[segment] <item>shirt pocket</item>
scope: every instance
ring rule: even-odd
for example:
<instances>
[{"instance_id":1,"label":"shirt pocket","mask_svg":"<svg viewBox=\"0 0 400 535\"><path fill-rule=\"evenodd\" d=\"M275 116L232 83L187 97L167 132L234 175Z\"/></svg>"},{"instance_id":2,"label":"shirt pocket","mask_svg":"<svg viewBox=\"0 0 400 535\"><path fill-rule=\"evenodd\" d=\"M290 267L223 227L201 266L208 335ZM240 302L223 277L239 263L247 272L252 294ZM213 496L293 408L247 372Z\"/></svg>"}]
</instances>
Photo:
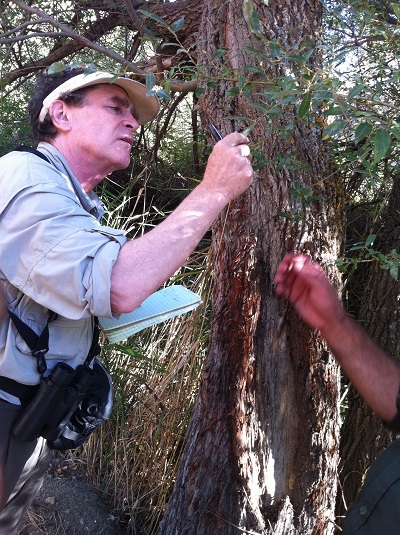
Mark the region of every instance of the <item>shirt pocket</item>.
<instances>
[{"instance_id":1,"label":"shirt pocket","mask_svg":"<svg viewBox=\"0 0 400 535\"><path fill-rule=\"evenodd\" d=\"M44 355L49 364L49 368L52 368L55 363L61 361L68 363L68 361L75 361L74 364L79 363L83 363L87 356L92 343L93 329L93 323L92 318L86 318L78 320L71 320L61 317L59 317L49 323L49 351ZM29 314L23 315L22 321L38 335L45 329L48 317L48 313L33 317ZM16 336L16 345L19 351L26 355L31 354L31 350L19 332Z\"/></svg>"}]
</instances>

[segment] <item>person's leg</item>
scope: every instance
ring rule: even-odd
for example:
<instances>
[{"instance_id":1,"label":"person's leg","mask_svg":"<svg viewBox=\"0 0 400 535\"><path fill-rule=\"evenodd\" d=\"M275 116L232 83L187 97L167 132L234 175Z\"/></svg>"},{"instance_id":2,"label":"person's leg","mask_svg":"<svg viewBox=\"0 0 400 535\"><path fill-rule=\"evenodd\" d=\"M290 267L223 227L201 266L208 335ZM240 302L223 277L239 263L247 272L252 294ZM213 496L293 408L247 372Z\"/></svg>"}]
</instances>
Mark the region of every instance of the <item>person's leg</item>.
<instances>
[{"instance_id":1,"label":"person's leg","mask_svg":"<svg viewBox=\"0 0 400 535\"><path fill-rule=\"evenodd\" d=\"M45 440L41 438L31 442L23 442L13 436L11 430L14 422L21 411L21 407L6 403L0 400L0 423L1 427L0 450L0 534L12 534L17 528L40 488L52 454L51 450L47 446Z\"/></svg>"}]
</instances>

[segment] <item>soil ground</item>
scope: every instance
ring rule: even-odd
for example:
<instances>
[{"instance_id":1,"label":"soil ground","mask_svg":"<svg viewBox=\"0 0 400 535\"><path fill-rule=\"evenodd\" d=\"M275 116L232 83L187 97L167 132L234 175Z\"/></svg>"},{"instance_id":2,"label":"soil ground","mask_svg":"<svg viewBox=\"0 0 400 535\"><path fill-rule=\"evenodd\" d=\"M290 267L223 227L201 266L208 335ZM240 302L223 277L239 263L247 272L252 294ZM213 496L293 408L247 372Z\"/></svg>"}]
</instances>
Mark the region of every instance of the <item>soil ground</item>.
<instances>
[{"instance_id":1,"label":"soil ground","mask_svg":"<svg viewBox=\"0 0 400 535\"><path fill-rule=\"evenodd\" d=\"M112 513L112 508L102 496L100 492L90 484L76 462L72 460L54 459L48 471L42 488L27 514L23 525L20 530L18 535L125 535L129 532Z\"/></svg>"}]
</instances>

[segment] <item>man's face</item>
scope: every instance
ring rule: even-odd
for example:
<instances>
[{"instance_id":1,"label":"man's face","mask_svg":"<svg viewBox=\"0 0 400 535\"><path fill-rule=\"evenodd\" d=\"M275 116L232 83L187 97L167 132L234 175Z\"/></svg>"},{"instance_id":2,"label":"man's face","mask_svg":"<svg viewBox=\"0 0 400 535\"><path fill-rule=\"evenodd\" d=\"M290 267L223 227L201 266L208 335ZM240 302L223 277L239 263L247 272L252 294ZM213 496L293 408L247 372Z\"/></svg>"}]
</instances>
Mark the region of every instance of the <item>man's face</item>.
<instances>
[{"instance_id":1,"label":"man's face","mask_svg":"<svg viewBox=\"0 0 400 535\"><path fill-rule=\"evenodd\" d=\"M86 166L91 166L94 173L106 175L115 170L125 168L129 165L133 134L139 127L138 121L134 117L134 111L126 93L121 87L110 84L101 84L85 94L84 104L80 107L69 107L68 111L71 127L68 133L68 144L69 152L76 161L83 160Z\"/></svg>"}]
</instances>

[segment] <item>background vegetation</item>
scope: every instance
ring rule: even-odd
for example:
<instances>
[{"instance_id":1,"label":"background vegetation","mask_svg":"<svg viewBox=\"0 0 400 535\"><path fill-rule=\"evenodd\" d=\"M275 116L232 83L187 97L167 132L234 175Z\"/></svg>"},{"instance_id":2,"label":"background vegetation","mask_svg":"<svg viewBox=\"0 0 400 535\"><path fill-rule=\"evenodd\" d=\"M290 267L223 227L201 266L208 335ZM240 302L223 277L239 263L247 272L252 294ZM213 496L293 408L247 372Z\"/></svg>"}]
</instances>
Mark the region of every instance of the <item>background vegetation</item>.
<instances>
[{"instance_id":1,"label":"background vegetation","mask_svg":"<svg viewBox=\"0 0 400 535\"><path fill-rule=\"evenodd\" d=\"M324 179L344 188L348 218L342 234L348 237L338 265L343 274L344 299L350 312L359 317L369 268L375 262L397 282L400 259L396 244L378 239L385 229L388 202L399 176L400 128L399 4L368 0L328 1L324 4L325 38L324 43L302 42L293 50L284 49L279 40L266 40L252 0L243 1L243 15L250 31L265 40L264 52L248 49L255 61L243 72L229 72L219 61L229 50L217 48L209 61L214 68L212 77L204 75L204 66L197 63L196 49L202 44L195 25L202 5L184 1L156 4L65 1L61 3L39 0L33 5L17 1L1 0L0 69L0 154L4 154L18 144L30 142L25 109L37 74L54 63L84 63L115 72L125 72L146 84L162 100L162 110L157 122L141 129L136 138L129 170L117 173L101 186L100 194L108 203L107 224L123 227L131 238L158 223L201 178L211 141L199 126L197 100L205 89L230 82L226 100L258 95L257 111L266 121L265 137L290 139L295 123L289 121L276 127L275 118L293 109L298 111L293 121L305 122L315 115L324 131L325 146L334 174ZM115 409L113 418L80 454L99 487L109 495L122 522L149 535L156 532L172 488L199 382L208 340L212 275L208 235L197 251L172 282L179 281L202 295L204 305L192 314L145 331L117 347L105 344L104 357L115 378ZM298 183L293 187L288 209L278 214L295 227L308 227L308 206L318 198L315 191ZM256 125L252 117L226 115L225 129L232 125L250 134ZM301 162L294 151L288 150L273 162L273 166L300 170ZM256 140L252 140L253 165L257 171L268 163ZM277 64L285 74L265 79L265 65ZM322 69L315 70L309 65L315 54L323 58ZM348 386L344 381L343 420L350 402L346 401Z\"/></svg>"}]
</instances>

